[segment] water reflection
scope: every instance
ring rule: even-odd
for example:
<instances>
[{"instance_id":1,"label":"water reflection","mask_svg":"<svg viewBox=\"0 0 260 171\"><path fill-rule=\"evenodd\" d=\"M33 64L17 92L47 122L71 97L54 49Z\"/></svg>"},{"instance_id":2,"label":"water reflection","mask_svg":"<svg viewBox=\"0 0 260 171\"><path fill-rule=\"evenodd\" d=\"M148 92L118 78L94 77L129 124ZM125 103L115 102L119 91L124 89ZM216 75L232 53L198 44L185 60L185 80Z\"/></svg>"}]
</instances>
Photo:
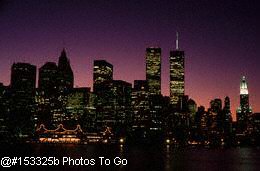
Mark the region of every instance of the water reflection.
<instances>
[{"instance_id":1,"label":"water reflection","mask_svg":"<svg viewBox=\"0 0 260 171\"><path fill-rule=\"evenodd\" d=\"M122 159L127 159L127 166L122 165L118 166L114 165L106 166L100 166L98 162L96 166L63 166L55 167L56 170L68 170L72 169L83 170L154 170L227 170L259 170L260 166L260 148L241 148L219 149L193 148L177 148L170 145L155 146L147 145L135 145L131 146L123 145L85 145L53 144L49 145L43 144L25 144L27 145L11 146L0 146L1 157L8 156L51 156L60 158L65 157L70 157L75 159L81 157L90 159L93 158L98 161L99 157L103 157L111 159L111 163L116 156ZM47 169L43 168L35 167L36 170Z\"/></svg>"}]
</instances>

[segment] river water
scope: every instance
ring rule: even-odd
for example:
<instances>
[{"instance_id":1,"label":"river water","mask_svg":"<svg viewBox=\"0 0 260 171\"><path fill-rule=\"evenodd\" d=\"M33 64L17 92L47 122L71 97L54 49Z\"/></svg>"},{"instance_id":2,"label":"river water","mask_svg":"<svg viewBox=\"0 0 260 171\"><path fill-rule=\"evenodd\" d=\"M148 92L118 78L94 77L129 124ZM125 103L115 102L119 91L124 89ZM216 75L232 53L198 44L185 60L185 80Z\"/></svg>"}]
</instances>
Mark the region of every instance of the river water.
<instances>
[{"instance_id":1,"label":"river water","mask_svg":"<svg viewBox=\"0 0 260 171\"><path fill-rule=\"evenodd\" d=\"M64 144L21 144L17 145L1 145L0 150L1 159L4 157L8 157L12 158L16 157L20 158L21 161L7 169L20 170L27 170L31 168L34 170L122 170L139 171L170 170L242 170L260 170L260 148L218 148L212 149L208 148L188 147L184 148L161 145L133 145L129 146L123 145L86 145ZM59 162L56 166L47 166L54 164L53 159ZM42 157L37 159L39 163L32 161L37 157ZM34 166L28 166L28 164L34 164ZM0 170L4 168L1 166Z\"/></svg>"}]
</instances>

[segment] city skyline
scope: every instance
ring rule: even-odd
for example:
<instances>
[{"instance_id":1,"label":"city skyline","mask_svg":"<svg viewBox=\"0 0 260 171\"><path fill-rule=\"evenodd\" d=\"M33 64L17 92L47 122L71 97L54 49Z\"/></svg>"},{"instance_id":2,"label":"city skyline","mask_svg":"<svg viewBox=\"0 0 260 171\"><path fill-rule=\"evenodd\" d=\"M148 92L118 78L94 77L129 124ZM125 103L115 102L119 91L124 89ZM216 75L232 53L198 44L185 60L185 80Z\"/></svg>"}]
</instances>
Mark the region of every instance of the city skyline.
<instances>
[{"instance_id":1,"label":"city skyline","mask_svg":"<svg viewBox=\"0 0 260 171\"><path fill-rule=\"evenodd\" d=\"M152 46L159 46L162 50L162 94L169 96L169 52L175 49L175 31L180 33L179 49L185 51L185 93L199 104L208 107L211 99L230 97L233 117L239 104L239 83L242 75L246 76L249 85L250 103L254 112L260 111L259 102L260 93L258 88L260 80L255 73L259 73L259 64L256 33L256 9L253 2L247 3L240 1L236 3L228 2L213 4L199 2L195 3L179 2L174 3L166 2L156 2L149 4L142 2L138 4L131 2L124 4L117 3L113 4L102 2L95 4L88 2L82 4L78 2L51 2L45 3L37 1L29 3L11 2L7 3L3 2L0 7L1 36L0 57L1 61L0 68L0 81L6 85L10 83L10 74L12 62L28 62L40 68L46 61L57 62L61 49L65 47L75 75L75 85L82 87L92 87L92 68L94 60L103 59L113 64L115 79L124 80L133 84L134 80L140 80L145 79L145 48ZM41 12L54 12L54 16ZM25 19L15 19L16 14ZM200 8L199 12L195 14L193 11ZM161 9L157 9L157 5L162 5ZM123 18L117 17L119 12ZM63 14L61 9L68 11ZM151 14L149 8L154 9ZM213 23L211 17L216 19ZM27 13L25 9L30 9ZM224 10L226 14L221 14ZM247 24L240 24L246 22Z\"/></svg>"},{"instance_id":2,"label":"city skyline","mask_svg":"<svg viewBox=\"0 0 260 171\"><path fill-rule=\"evenodd\" d=\"M113 79L113 75L116 73L113 73L113 64L110 63L103 59L99 60L94 60L93 63L93 81L92 85L88 87L86 86L81 86L73 85L74 80L75 78L71 78L67 76L69 80L66 80L73 83L67 83L70 88L90 88L95 94L95 91L94 86L99 84L101 84L94 80L102 79L100 80L105 79L102 81L122 81L127 83L129 83L124 80L119 80ZM52 62L46 61L45 64L40 67L38 67L35 65L30 63L22 62L13 63L11 67L12 69L16 67L17 66L27 66L34 67L35 71L35 76L34 76L36 80L33 85L29 85L31 86L35 86L37 88L41 89L40 82L41 82L40 75L42 74L43 68L48 69L45 71L55 73L52 71L54 66L52 65L56 65L56 62ZM231 109L232 119L233 121L237 121L237 117L238 111L242 110L241 109L241 94L249 94L248 86L245 80L245 76L241 76L240 85L240 103L233 113ZM67 57L65 48L63 48L61 52L61 54L57 63L58 64L57 68L58 70L58 66L64 66L68 67L67 69L69 69L69 76L71 73L72 77L73 77L73 69L70 68L70 59ZM148 47L150 48L146 48L146 59L147 57L147 53L149 54L150 52L155 53L159 52L159 58L161 53L161 49L159 47L153 48L155 47ZM214 97L216 98L212 99L208 102L209 104L209 109L211 105L211 102L215 100L216 99L220 99L222 102L222 104L224 107L226 98L230 98L227 96L223 98ZM130 83L133 90L135 89L135 85L136 81L144 81L148 83L147 79L149 80L149 76L146 80L134 80L134 83ZM176 43L176 50L170 52L179 52L184 53L184 51L179 51ZM10 81L11 83L6 86L11 86L12 81L13 77L10 77ZM151 57L155 57L155 60L157 57L153 53ZM201 105L196 106L198 107L202 106L207 108L207 106ZM252 110L251 106L251 102L249 102L250 106L250 110ZM229 105L232 110L233 106L229 104ZM156 66L157 64L156 60L154 64ZM106 74L109 74L108 79L106 75ZM152 92L153 94L153 90L149 90ZM183 94L189 96L189 94ZM169 83L169 87L170 85L172 83ZM146 62L149 63L149 60ZM65 69L64 69L65 72L67 70ZM184 54L182 54L184 58ZM101 77L105 77L103 78L101 79ZM180 97L182 96L184 95L180 95ZM68 66L67 65L66 63L68 63ZM157 91L161 91L161 88L160 90ZM162 95L164 95L163 92ZM167 96L170 97L170 95ZM170 57L171 59L171 54ZM148 71L149 73L149 68ZM99 75L102 74L104 75ZM58 79L59 81L59 76ZM94 83L97 82L96 84ZM256 112L258 111L253 111Z\"/></svg>"}]
</instances>

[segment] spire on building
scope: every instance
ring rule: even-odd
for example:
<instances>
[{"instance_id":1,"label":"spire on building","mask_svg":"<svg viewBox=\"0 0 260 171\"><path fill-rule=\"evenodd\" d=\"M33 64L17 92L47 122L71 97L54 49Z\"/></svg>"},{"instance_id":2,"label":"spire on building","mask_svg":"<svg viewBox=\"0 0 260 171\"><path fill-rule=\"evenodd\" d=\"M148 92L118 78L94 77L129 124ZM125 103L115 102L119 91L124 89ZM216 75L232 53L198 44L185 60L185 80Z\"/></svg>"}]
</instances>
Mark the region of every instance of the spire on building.
<instances>
[{"instance_id":1,"label":"spire on building","mask_svg":"<svg viewBox=\"0 0 260 171\"><path fill-rule=\"evenodd\" d=\"M248 87L245 76L242 76L240 84L240 94L243 95L244 93L244 95L248 94Z\"/></svg>"},{"instance_id":2,"label":"spire on building","mask_svg":"<svg viewBox=\"0 0 260 171\"><path fill-rule=\"evenodd\" d=\"M179 34L180 33L176 32L176 50L179 50Z\"/></svg>"},{"instance_id":3,"label":"spire on building","mask_svg":"<svg viewBox=\"0 0 260 171\"><path fill-rule=\"evenodd\" d=\"M61 53L61 56L66 56L66 52L64 47Z\"/></svg>"},{"instance_id":4,"label":"spire on building","mask_svg":"<svg viewBox=\"0 0 260 171\"><path fill-rule=\"evenodd\" d=\"M60 84L60 86L59 86L61 89L66 88L73 88L74 79L73 72L70 63L65 50L64 47L59 58L58 65L58 73L59 71L58 81Z\"/></svg>"}]
</instances>

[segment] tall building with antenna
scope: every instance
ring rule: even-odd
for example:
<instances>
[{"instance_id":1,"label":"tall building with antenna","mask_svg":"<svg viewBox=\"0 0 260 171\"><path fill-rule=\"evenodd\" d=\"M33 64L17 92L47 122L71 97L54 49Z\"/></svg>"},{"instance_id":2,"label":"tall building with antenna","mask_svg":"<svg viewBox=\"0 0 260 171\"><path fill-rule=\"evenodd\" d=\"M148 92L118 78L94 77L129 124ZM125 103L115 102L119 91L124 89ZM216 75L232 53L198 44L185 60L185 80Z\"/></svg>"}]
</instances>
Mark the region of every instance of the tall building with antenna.
<instances>
[{"instance_id":1,"label":"tall building with antenna","mask_svg":"<svg viewBox=\"0 0 260 171\"><path fill-rule=\"evenodd\" d=\"M184 51L179 50L179 35L177 31L176 33L176 49L171 51L170 52L170 101L172 105L176 106L180 98L180 97L184 96L185 88L184 90L185 73L184 75L185 70L184 66L185 66L184 56L185 58Z\"/></svg>"},{"instance_id":2,"label":"tall building with antenna","mask_svg":"<svg viewBox=\"0 0 260 171\"><path fill-rule=\"evenodd\" d=\"M240 105L237 110L237 118L238 124L240 129L245 130L247 126L247 124L249 117L250 113L252 113L251 106L250 108L249 101L249 97L248 84L245 76L242 76L240 83Z\"/></svg>"}]
</instances>

